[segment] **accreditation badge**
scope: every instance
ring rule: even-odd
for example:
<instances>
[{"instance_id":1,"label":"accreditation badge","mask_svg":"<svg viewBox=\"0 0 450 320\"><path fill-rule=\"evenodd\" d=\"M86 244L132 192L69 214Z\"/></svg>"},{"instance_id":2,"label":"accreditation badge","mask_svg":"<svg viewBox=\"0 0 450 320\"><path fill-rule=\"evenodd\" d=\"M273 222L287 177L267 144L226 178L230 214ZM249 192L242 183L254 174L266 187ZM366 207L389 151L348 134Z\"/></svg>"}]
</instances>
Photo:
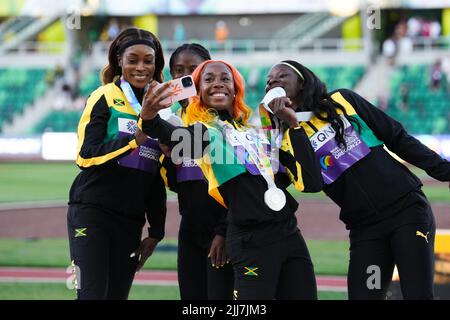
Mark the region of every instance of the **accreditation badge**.
<instances>
[{"instance_id":1,"label":"accreditation badge","mask_svg":"<svg viewBox=\"0 0 450 320\"><path fill-rule=\"evenodd\" d=\"M331 124L328 124L320 129L320 130L310 137L311 144L320 163L323 177L325 184L330 184L337 180L341 175L345 171L370 153L370 149L364 142L347 119L343 116L342 118L345 124L344 138L348 147L339 146L335 139L336 132L331 126Z\"/></svg>"},{"instance_id":2,"label":"accreditation badge","mask_svg":"<svg viewBox=\"0 0 450 320\"><path fill-rule=\"evenodd\" d=\"M148 138L143 144L139 146L135 149L128 155L119 159L118 164L122 166L133 168L145 171L155 173L159 168L159 160L161 153L157 139ZM132 119L122 118L118 118L118 123L119 137L123 137L135 133L137 129L137 121Z\"/></svg>"}]
</instances>

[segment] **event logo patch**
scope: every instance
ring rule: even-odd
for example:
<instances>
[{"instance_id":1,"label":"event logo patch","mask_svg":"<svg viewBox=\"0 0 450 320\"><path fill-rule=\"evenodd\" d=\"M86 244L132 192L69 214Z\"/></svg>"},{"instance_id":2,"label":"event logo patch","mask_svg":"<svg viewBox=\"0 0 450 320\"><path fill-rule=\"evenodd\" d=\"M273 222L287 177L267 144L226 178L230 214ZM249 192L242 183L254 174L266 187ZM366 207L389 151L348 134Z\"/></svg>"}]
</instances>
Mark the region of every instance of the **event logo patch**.
<instances>
[{"instance_id":1,"label":"event logo patch","mask_svg":"<svg viewBox=\"0 0 450 320\"><path fill-rule=\"evenodd\" d=\"M135 121L131 120L126 123L127 130L132 133L135 133L137 130L137 126Z\"/></svg>"},{"instance_id":2,"label":"event logo patch","mask_svg":"<svg viewBox=\"0 0 450 320\"><path fill-rule=\"evenodd\" d=\"M322 156L320 159L320 164L323 170L326 171L327 171L328 167L333 166L333 161L331 156L329 155L325 155L327 156Z\"/></svg>"}]
</instances>

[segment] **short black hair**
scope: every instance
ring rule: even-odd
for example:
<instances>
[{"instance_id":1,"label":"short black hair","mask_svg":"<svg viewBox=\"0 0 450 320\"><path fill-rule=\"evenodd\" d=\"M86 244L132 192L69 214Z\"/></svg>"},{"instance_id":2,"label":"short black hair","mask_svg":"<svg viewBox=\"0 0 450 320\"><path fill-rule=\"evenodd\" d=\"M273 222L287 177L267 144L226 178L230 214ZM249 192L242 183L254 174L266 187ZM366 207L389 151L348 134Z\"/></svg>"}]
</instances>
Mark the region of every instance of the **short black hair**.
<instances>
[{"instance_id":1,"label":"short black hair","mask_svg":"<svg viewBox=\"0 0 450 320\"><path fill-rule=\"evenodd\" d=\"M186 43L182 45L176 48L176 49L172 54L169 61L169 67L171 71L173 70L174 66L174 62L178 55L183 52L185 51L189 51L197 55L205 61L207 60L211 60L211 57L209 52L206 48L201 45L197 43Z\"/></svg>"}]
</instances>

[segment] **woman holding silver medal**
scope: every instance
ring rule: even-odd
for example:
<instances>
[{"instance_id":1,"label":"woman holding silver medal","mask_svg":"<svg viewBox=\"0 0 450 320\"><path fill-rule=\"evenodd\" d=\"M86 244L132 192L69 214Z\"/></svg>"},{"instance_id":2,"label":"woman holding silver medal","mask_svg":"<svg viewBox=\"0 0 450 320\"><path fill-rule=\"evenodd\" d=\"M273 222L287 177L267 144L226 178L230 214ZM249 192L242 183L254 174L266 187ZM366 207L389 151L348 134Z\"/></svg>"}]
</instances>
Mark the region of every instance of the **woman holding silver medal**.
<instances>
[{"instance_id":1,"label":"woman holding silver medal","mask_svg":"<svg viewBox=\"0 0 450 320\"><path fill-rule=\"evenodd\" d=\"M234 279L232 266L228 261L225 248L225 238L227 225L226 218L227 209L208 194L208 184L201 170L192 159L185 159L176 167L168 157L162 163L167 172L167 185L173 191L177 192L178 198L178 205L181 218L178 236L177 269L180 298L184 300L231 300L233 295L233 285ZM170 71L173 79L181 78L192 74L196 67L204 61L212 59L207 49L196 43L186 43L176 49L172 54L169 61ZM180 106L179 113L182 122L186 117L186 109L190 100L186 99L178 102ZM189 125L184 121L183 125Z\"/></svg>"},{"instance_id":2,"label":"woman holding silver medal","mask_svg":"<svg viewBox=\"0 0 450 320\"><path fill-rule=\"evenodd\" d=\"M160 103L170 94L161 89L151 85L144 101L141 114L142 122L142 130L147 134L174 148L180 141L171 141L171 135L176 130L180 130L181 134L190 138L191 150L195 150L195 143L201 144L196 147L206 153L189 155L196 160L208 180L210 195L228 208L227 251L235 272L234 299L317 299L317 293L313 266L305 243L298 229L295 213L299 205L286 189L290 182L286 175L272 166L272 162L259 140L249 129L248 120L251 110L243 103L244 85L242 77L232 65L224 61L210 60L200 64L192 75L198 92L192 99L187 110L188 121L195 124L185 128L175 127L160 118L157 114L159 110L166 107ZM298 185L303 191L312 192L319 191L322 187L319 164L303 129L297 130L287 129L283 138L294 142L285 150L280 151L280 161L296 175ZM253 144L245 139L248 133L254 137ZM201 135L193 135L200 128Z\"/></svg>"},{"instance_id":3,"label":"woman holding silver medal","mask_svg":"<svg viewBox=\"0 0 450 320\"><path fill-rule=\"evenodd\" d=\"M274 99L269 106L278 118L292 126L295 121L305 130L321 164L325 193L341 208L340 217L350 231L350 260L348 274L348 287L349 299L385 299L395 264L398 268L404 299L433 299L434 248L435 223L429 202L421 190L422 182L403 165L388 154L383 145L408 162L424 170L435 179L442 181L450 181L450 163L425 146L406 132L401 124L388 116L353 91L341 89L328 93L326 87L314 73L296 61L284 61L272 67L268 75L266 91L284 88L286 96ZM369 278L373 272L371 268L380 268L380 285L368 285Z\"/></svg>"},{"instance_id":4,"label":"woman holding silver medal","mask_svg":"<svg viewBox=\"0 0 450 320\"><path fill-rule=\"evenodd\" d=\"M152 80L162 82L162 72L164 65L163 53L158 39L151 33L142 29L130 28L122 31L111 44L108 57L108 65L103 69L102 79L104 84L91 94L81 117L78 128L78 146L76 163L82 169L71 186L67 219L71 259L74 267L78 267L80 271L77 275L77 299L126 299L135 274L144 264L164 235L166 212L166 195L164 183L159 173L159 157L161 153L157 141L150 139L137 128L137 122L145 89ZM141 240L142 231L146 218L151 226L145 239Z\"/></svg>"}]
</instances>

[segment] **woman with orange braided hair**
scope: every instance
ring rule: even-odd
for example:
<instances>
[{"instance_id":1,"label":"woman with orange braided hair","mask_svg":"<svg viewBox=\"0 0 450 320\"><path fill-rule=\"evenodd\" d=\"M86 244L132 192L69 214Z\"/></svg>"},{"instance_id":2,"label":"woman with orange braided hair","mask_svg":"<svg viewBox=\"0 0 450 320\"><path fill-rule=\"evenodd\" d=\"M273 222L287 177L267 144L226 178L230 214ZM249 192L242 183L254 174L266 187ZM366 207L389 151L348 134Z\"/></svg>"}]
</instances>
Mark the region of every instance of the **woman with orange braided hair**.
<instances>
[{"instance_id":1,"label":"woman with orange braided hair","mask_svg":"<svg viewBox=\"0 0 450 320\"><path fill-rule=\"evenodd\" d=\"M174 166L170 158L164 158L163 165L166 170L167 182L169 188L178 194L178 205L181 218L178 236L177 269L180 298L184 300L231 300L233 295L233 269L227 258L225 250L226 222L227 209L208 194L208 184L201 170L192 159L185 159L179 164ZM196 43L186 43L176 49L172 54L169 61L170 70L173 80L192 74L196 67L204 61L212 59L206 48ZM188 125L186 109L189 103L189 99L179 101L180 108L178 113L182 119L183 125Z\"/></svg>"},{"instance_id":2,"label":"woman with orange braided hair","mask_svg":"<svg viewBox=\"0 0 450 320\"><path fill-rule=\"evenodd\" d=\"M224 61L210 60L199 65L192 74L198 93L191 101L187 109L188 128L175 127L160 118L157 114L159 110L170 106L161 102L171 94L155 84L151 85L144 100L140 123L143 132L172 148L172 159L176 158L176 150L184 157L195 159L208 181L208 189L211 196L228 208L226 244L227 253L233 266L235 278L234 299L317 299L317 294L313 267L306 244L298 228L295 213L299 203L285 190L289 183L285 173L278 171L266 150L269 144L247 124L251 112L244 102L244 81L234 66ZM291 128L284 133L284 139L295 142L281 152L280 159L289 171L295 174L301 191L312 192L320 190L322 186L320 167L303 129L295 130Z\"/></svg>"}]
</instances>

